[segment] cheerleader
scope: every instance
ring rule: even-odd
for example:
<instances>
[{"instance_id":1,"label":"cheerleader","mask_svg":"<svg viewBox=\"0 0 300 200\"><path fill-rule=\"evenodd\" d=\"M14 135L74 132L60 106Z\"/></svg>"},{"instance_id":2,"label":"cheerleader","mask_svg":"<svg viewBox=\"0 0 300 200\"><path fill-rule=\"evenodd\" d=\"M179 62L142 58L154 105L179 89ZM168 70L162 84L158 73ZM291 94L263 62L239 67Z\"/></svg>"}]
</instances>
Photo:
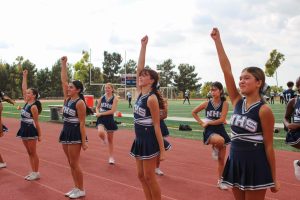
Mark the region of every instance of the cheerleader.
<instances>
[{"instance_id":1,"label":"cheerleader","mask_svg":"<svg viewBox=\"0 0 300 200\"><path fill-rule=\"evenodd\" d=\"M284 120L284 124L287 130L286 141L287 144L292 146L298 149L300 149L300 97L296 95L296 97L292 99L288 102L285 114ZM295 175L298 180L300 180L300 160L294 160L294 163L293 161ZM298 93L300 93L300 77L298 77L296 81L296 86L298 90Z\"/></svg>"},{"instance_id":2,"label":"cheerleader","mask_svg":"<svg viewBox=\"0 0 300 200\"><path fill-rule=\"evenodd\" d=\"M6 102L13 104L14 106L14 101L9 98L10 97L5 96L3 92L0 89L0 137L1 137L5 134L3 133L8 131L7 127L2 124L2 114L3 108L2 101L8 101ZM4 161L0 153L0 168L5 168L7 165Z\"/></svg>"},{"instance_id":3,"label":"cheerleader","mask_svg":"<svg viewBox=\"0 0 300 200\"><path fill-rule=\"evenodd\" d=\"M157 89L158 79L158 73L150 69L144 69L145 63L146 46L148 41L148 35L141 39L141 48L138 62L137 73L137 91L139 94L134 107L134 119L135 133L136 137L133 143L130 154L136 158L138 177L142 185L146 199L150 199L161 200L161 192L160 187L156 179L155 172L157 157L160 156L160 160L165 160L165 150L170 149L170 144L163 140L163 139L160 127L160 108L163 108L163 100Z\"/></svg>"},{"instance_id":4,"label":"cheerleader","mask_svg":"<svg viewBox=\"0 0 300 200\"><path fill-rule=\"evenodd\" d=\"M61 57L61 79L64 97L64 102L63 113L64 121L63 128L60 135L59 140L61 144L68 161L71 171L72 176L74 183L74 187L68 192L64 195L72 199L82 197L86 195L83 185L83 174L79 164L80 153L81 149L85 150L88 148L87 144L87 140L85 128L85 119L87 114L93 114L86 104L83 94L83 85L80 81L76 80L68 83L67 70L67 57Z\"/></svg>"},{"instance_id":5,"label":"cheerleader","mask_svg":"<svg viewBox=\"0 0 300 200\"><path fill-rule=\"evenodd\" d=\"M231 65L227 57L223 47L218 29L214 28L212 31L211 36L215 43L220 63L225 79L226 85L234 110L233 114L230 121L232 134L230 152L224 170L222 183L232 188L234 198L240 200L247 199L260 200L265 198L267 188L270 188L272 192L277 192L280 187L276 175L275 155L273 145L274 116L271 110L263 100L263 96L265 81L265 77L264 73L260 68L254 67L248 67L243 70L240 76L239 86L241 95L236 87L231 69Z\"/></svg>"},{"instance_id":6,"label":"cheerleader","mask_svg":"<svg viewBox=\"0 0 300 200\"><path fill-rule=\"evenodd\" d=\"M24 145L27 151L32 171L26 177L25 175L25 180L31 181L36 180L40 178L39 167L39 158L36 151L37 141L41 142L41 131L38 117L42 110L42 106L39 100L39 94L37 90L33 88L27 88L27 81L28 71L24 69L23 73L22 88L23 95L25 102L25 104L21 111L21 127L18 132L17 135L18 138L22 139Z\"/></svg>"},{"instance_id":7,"label":"cheerleader","mask_svg":"<svg viewBox=\"0 0 300 200\"><path fill-rule=\"evenodd\" d=\"M117 108L118 101L118 97L114 95L114 89L112 84L110 83L106 83L105 86L105 95L104 95L99 99L98 104L96 108L96 114L97 120L96 124L99 136L106 144L108 140L109 161L108 159L108 164L115 164L115 160L113 156L113 149L114 145L113 140L114 133L118 128L115 122L114 118L114 114Z\"/></svg>"},{"instance_id":8,"label":"cheerleader","mask_svg":"<svg viewBox=\"0 0 300 200\"><path fill-rule=\"evenodd\" d=\"M208 145L211 144L213 149L212 154L213 159L218 161L218 181L217 185L220 189L225 190L229 188L221 183L221 179L224 167L225 158L226 152L226 145L230 143L230 139L225 129L224 124L226 122L226 118L228 111L228 104L224 95L223 85L219 82L214 82L211 86L210 91L212 98L205 102L201 104L192 111L192 114L196 121L204 128L203 139L204 144ZM202 120L199 118L198 113L205 109L205 114L206 118Z\"/></svg>"}]
</instances>

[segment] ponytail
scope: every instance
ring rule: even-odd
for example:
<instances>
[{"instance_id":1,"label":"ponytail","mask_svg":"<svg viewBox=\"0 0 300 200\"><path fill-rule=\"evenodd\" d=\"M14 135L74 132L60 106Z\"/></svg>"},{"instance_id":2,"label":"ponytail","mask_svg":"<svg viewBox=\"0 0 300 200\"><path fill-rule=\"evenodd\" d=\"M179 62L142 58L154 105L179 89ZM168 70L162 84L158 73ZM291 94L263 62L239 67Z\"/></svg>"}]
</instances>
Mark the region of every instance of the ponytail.
<instances>
[{"instance_id":1,"label":"ponytail","mask_svg":"<svg viewBox=\"0 0 300 200\"><path fill-rule=\"evenodd\" d=\"M36 105L38 110L38 114L41 114L42 110L42 105L39 99L40 97L40 95L37 89L33 88L30 88L31 92L32 90L33 95L35 95L35 98L36 102L35 100L34 105Z\"/></svg>"},{"instance_id":2,"label":"ponytail","mask_svg":"<svg viewBox=\"0 0 300 200\"><path fill-rule=\"evenodd\" d=\"M226 102L226 98L224 94L222 94L220 98L222 99L220 100L224 102L225 100Z\"/></svg>"},{"instance_id":3,"label":"ponytail","mask_svg":"<svg viewBox=\"0 0 300 200\"><path fill-rule=\"evenodd\" d=\"M79 93L80 100L81 98L83 100L86 107L86 115L92 115L94 112L93 113L92 109L90 109L87 105L83 94L81 93Z\"/></svg>"},{"instance_id":4,"label":"ponytail","mask_svg":"<svg viewBox=\"0 0 300 200\"><path fill-rule=\"evenodd\" d=\"M164 100L160 92L158 91L156 86L151 88L154 90L152 90L156 96L158 100L159 106L160 109L164 109L165 107Z\"/></svg>"},{"instance_id":5,"label":"ponytail","mask_svg":"<svg viewBox=\"0 0 300 200\"><path fill-rule=\"evenodd\" d=\"M41 114L42 110L42 105L40 101L38 100L36 100L34 104L35 105L36 105L38 110L38 114Z\"/></svg>"},{"instance_id":6,"label":"ponytail","mask_svg":"<svg viewBox=\"0 0 300 200\"><path fill-rule=\"evenodd\" d=\"M266 93L270 88L270 86L266 83L264 83L261 87L259 91L260 96L263 103L266 103L265 95Z\"/></svg>"}]
</instances>

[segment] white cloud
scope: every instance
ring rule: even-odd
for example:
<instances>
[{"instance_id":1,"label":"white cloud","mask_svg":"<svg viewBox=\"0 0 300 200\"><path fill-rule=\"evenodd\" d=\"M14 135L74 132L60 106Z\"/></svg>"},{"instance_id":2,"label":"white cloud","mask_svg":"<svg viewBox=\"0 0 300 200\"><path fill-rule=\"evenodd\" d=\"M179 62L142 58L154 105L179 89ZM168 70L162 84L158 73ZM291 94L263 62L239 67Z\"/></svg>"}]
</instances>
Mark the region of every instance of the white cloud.
<instances>
[{"instance_id":1,"label":"white cloud","mask_svg":"<svg viewBox=\"0 0 300 200\"><path fill-rule=\"evenodd\" d=\"M147 53L147 64L153 67L169 58L173 59L174 64L187 63L195 65L196 69L203 81L224 80L219 66L214 45L209 35L212 28L216 26L220 29L224 45L233 67L234 76L237 78L243 67L254 65L262 67L268 58L269 51L276 48L286 56L286 60L278 70L280 84L284 85L289 80L295 80L298 76L300 36L300 2L296 0L288 0L283 2L279 0L269 0L265 1L253 0L235 0L231 1L221 0L192 0L188 1L174 0L113 0L109 1L91 0L82 1L78 0L30 0L24 1L16 0L2 2L0 15L2 28L0 35L0 59L13 62L16 57L21 55L29 59L39 67L50 67L61 55L67 55L72 64L81 58L81 50L92 50L92 61L96 66L100 66L103 59L103 51L120 52L124 58L126 50L126 58L137 60L140 47L140 38L146 34L150 37ZM275 84L274 78L268 78L269 85Z\"/></svg>"}]
</instances>

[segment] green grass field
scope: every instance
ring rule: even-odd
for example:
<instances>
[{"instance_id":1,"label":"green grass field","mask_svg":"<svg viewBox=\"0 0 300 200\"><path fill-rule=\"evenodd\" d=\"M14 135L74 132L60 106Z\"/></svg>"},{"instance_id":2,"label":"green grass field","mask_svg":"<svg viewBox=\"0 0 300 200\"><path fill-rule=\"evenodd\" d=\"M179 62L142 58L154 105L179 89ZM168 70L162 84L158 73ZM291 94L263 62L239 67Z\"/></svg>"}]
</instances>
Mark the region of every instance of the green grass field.
<instances>
[{"instance_id":1,"label":"green grass field","mask_svg":"<svg viewBox=\"0 0 300 200\"><path fill-rule=\"evenodd\" d=\"M170 135L176 137L180 137L198 140L202 140L202 135L203 129L195 122L185 122L166 120L166 123L170 130ZM173 117L183 117L192 118L191 112L193 108L197 106L203 102L203 100L191 100L191 106L186 103L183 105L181 100L169 100L169 111L168 116ZM274 133L275 141L274 139L274 144L277 149L281 149L293 151L298 151L284 143L285 133L283 129L278 133ZM275 123L281 123L285 112L285 105L276 102L270 106L273 111L275 118ZM19 105L23 107L24 103L17 103L15 107L7 103L4 103L4 109L3 116L6 117L19 118L20 111L15 108ZM40 121L50 121L49 105L61 105L64 103L62 101L58 102L57 101L49 102L51 101L43 102L42 100L43 110L40 116ZM133 129L133 118L127 117L122 117L120 118L115 118L117 122L122 122L118 128ZM125 114L132 114L132 108L128 108L128 102L124 100L119 100L118 111L119 111ZM178 128L180 124L186 124L190 125L193 130L191 131L179 131ZM227 117L228 121L232 113L232 107L230 104L229 112ZM95 117L91 116L87 117L87 121L95 121ZM199 115L204 118L204 111ZM228 132L230 132L227 124L226 128Z\"/></svg>"}]
</instances>

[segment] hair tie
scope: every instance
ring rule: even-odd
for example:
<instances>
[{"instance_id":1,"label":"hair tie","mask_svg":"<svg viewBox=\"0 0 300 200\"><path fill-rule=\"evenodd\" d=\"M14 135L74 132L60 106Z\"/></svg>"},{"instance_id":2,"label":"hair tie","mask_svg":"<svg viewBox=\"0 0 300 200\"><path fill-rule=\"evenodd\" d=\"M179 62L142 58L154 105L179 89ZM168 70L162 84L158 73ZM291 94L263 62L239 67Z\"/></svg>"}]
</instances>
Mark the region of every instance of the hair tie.
<instances>
[{"instance_id":1,"label":"hair tie","mask_svg":"<svg viewBox=\"0 0 300 200\"><path fill-rule=\"evenodd\" d=\"M263 87L262 87L260 92L263 94L267 94L266 93L270 88L270 87L266 82Z\"/></svg>"},{"instance_id":2,"label":"hair tie","mask_svg":"<svg viewBox=\"0 0 300 200\"><path fill-rule=\"evenodd\" d=\"M156 87L157 91L158 90L160 89L160 85L159 82L157 82Z\"/></svg>"}]
</instances>

